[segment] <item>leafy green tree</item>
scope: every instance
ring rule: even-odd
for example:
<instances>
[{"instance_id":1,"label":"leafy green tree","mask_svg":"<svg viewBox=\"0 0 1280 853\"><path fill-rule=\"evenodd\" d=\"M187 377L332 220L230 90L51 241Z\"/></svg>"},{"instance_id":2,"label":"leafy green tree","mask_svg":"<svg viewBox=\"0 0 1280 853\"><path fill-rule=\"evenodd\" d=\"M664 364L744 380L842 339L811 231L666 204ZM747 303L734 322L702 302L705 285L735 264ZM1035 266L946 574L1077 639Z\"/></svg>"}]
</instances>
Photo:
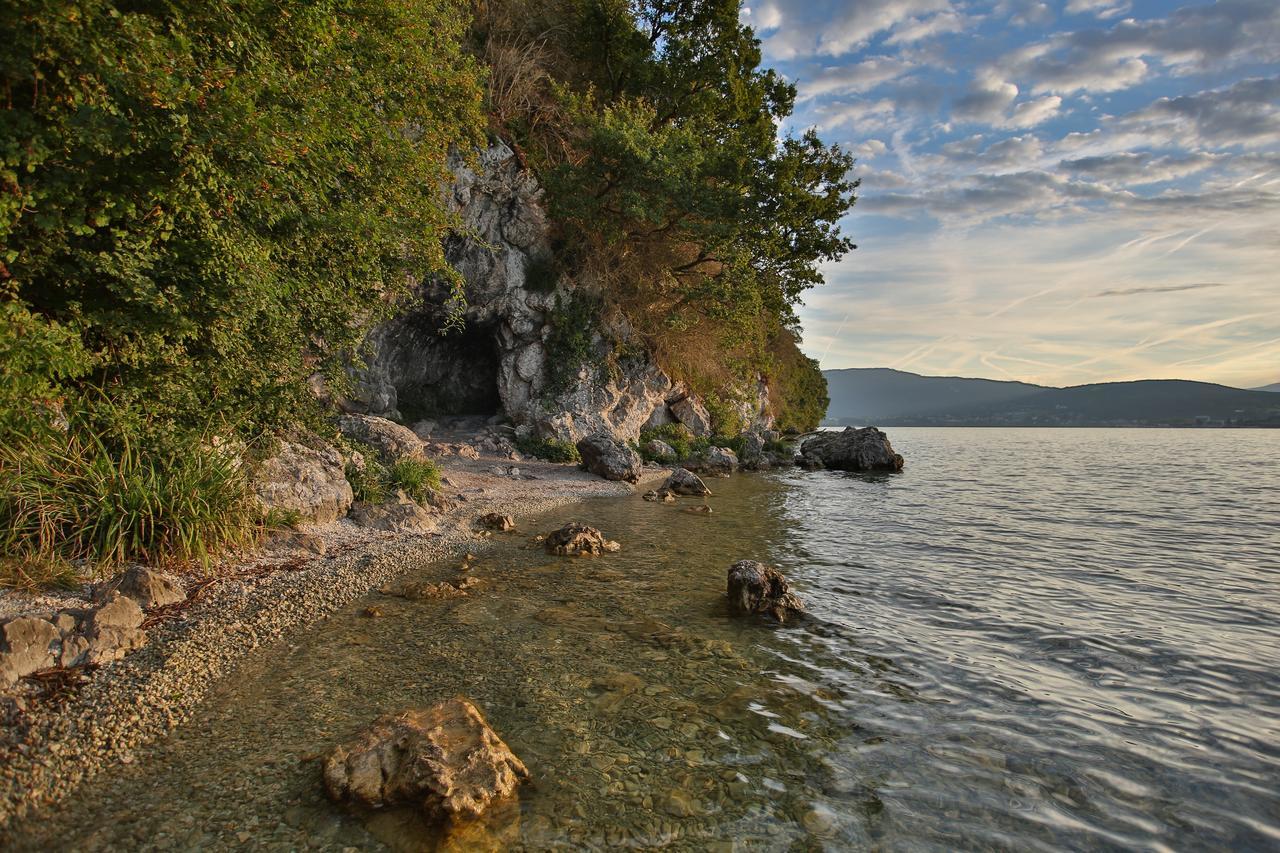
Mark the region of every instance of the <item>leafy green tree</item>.
<instances>
[{"instance_id":1,"label":"leafy green tree","mask_svg":"<svg viewBox=\"0 0 1280 853\"><path fill-rule=\"evenodd\" d=\"M80 382L100 388L118 402L166 422L199 424L218 411L259 426L287 422L297 411L310 372L334 368L415 276L446 269L439 240L451 223L437 195L450 146L473 139L480 120L481 75L461 44L468 18L461 4L447 0L320 0L316 2L201 0L0 0L0 24L7 38L0 65L0 296L7 304L5 320L41 328L31 339L45 342L69 332L82 352Z\"/></svg>"}]
</instances>

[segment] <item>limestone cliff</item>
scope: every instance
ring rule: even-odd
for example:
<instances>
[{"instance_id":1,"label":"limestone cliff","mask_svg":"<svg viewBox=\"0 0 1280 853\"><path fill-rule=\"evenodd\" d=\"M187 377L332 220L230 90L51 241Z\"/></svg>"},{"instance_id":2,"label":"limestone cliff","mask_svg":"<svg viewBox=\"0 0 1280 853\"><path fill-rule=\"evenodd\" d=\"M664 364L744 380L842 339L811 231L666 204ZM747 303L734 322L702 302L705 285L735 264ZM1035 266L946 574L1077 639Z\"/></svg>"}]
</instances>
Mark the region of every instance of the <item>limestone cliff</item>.
<instances>
[{"instance_id":1,"label":"limestone cliff","mask_svg":"<svg viewBox=\"0 0 1280 853\"><path fill-rule=\"evenodd\" d=\"M549 223L541 201L541 188L506 145L497 143L481 153L474 168L461 157L454 157L449 201L464 223L465 232L448 240L445 255L465 280L465 329L447 335L440 332L449 292L442 283L427 281L418 288L419 299L370 335L367 366L358 373L355 394L345 404L349 409L405 421L455 414L503 414L524 431L571 441L604 430L626 440L636 440L642 428L680 420L700 435L710 432L705 407L647 356L615 353L616 341L627 339L627 329L592 328L590 356L567 366L571 381L552 383L552 360L566 357L551 347L553 314L590 283L547 271L554 268ZM752 401L741 405L747 424L769 425L768 388L761 382Z\"/></svg>"}]
</instances>

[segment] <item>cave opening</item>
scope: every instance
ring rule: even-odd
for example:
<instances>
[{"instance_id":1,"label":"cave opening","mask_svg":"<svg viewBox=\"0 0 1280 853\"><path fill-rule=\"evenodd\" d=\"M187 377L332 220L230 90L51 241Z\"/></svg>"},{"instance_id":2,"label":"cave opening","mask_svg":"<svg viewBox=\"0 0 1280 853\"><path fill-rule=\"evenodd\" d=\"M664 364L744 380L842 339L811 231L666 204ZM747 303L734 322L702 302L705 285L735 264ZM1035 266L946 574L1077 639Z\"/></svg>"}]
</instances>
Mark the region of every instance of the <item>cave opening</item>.
<instances>
[{"instance_id":1,"label":"cave opening","mask_svg":"<svg viewBox=\"0 0 1280 853\"><path fill-rule=\"evenodd\" d=\"M399 409L406 422L456 416L491 416L503 412L498 383L500 361L496 325L469 323L460 331L442 334L434 323L409 324L402 332L408 339L400 341L397 370L393 371Z\"/></svg>"}]
</instances>

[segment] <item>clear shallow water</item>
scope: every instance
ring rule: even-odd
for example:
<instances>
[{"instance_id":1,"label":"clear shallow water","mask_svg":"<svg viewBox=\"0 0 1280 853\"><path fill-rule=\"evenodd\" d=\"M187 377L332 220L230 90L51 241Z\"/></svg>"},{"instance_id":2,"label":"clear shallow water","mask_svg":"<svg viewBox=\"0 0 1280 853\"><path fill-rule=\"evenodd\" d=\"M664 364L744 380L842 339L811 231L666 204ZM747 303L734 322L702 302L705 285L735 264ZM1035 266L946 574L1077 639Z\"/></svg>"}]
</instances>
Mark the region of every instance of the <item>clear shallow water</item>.
<instances>
[{"instance_id":1,"label":"clear shallow water","mask_svg":"<svg viewBox=\"0 0 1280 853\"><path fill-rule=\"evenodd\" d=\"M878 477L793 473L714 481L713 515L697 516L635 498L591 503L520 522L523 534L548 530L571 518L595 524L624 544L623 553L593 560L550 559L513 536L479 561L480 591L467 599L414 602L374 595L317 627L295 645L259 655L206 706L204 717L34 828L26 843L89 848L434 848L443 841L405 814L355 815L325 803L312 757L385 711L466 693L534 772L535 780L489 835L442 840L456 848L668 847L690 849L1048 850L1053 849L1276 849L1280 842L1280 431L898 429L890 437L909 462L904 474ZM725 568L744 556L780 564L809 605L813 618L781 629L728 618L722 601ZM430 566L423 580L456 574L454 566ZM357 615L371 602L386 612L379 620Z\"/></svg>"}]
</instances>

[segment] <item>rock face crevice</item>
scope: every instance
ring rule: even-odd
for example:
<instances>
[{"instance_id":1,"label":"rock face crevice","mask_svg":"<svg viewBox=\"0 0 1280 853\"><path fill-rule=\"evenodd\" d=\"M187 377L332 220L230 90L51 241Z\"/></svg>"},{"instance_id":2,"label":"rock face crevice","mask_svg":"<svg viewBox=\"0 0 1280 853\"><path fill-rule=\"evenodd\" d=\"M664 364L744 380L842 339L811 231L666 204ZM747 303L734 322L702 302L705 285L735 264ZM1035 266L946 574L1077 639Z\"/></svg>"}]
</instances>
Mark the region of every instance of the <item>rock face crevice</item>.
<instances>
[{"instance_id":1,"label":"rock face crevice","mask_svg":"<svg viewBox=\"0 0 1280 853\"><path fill-rule=\"evenodd\" d=\"M505 415L526 433L573 442L604 431L629 442L638 439L641 429L681 420L697 435L710 434L710 424L705 407L647 357L613 358L613 340L627 337L627 329L593 330L590 357L573 382L553 389L551 361L568 357L554 351L553 318L588 284L558 271L551 243L551 226L543 207L541 187L506 145L498 143L481 152L474 165L457 155L451 162L454 179L447 197L463 223L462 232L446 241L446 258L464 279L466 304L463 331L442 335L442 319L452 294L445 282L429 280L420 285L414 304L369 335L364 367L355 372L355 391L343 405L349 410L412 423L420 419L459 414ZM768 427L767 388L760 384L755 399L742 405L750 424ZM556 364L561 373L576 366ZM600 369L610 361L614 369Z\"/></svg>"}]
</instances>

